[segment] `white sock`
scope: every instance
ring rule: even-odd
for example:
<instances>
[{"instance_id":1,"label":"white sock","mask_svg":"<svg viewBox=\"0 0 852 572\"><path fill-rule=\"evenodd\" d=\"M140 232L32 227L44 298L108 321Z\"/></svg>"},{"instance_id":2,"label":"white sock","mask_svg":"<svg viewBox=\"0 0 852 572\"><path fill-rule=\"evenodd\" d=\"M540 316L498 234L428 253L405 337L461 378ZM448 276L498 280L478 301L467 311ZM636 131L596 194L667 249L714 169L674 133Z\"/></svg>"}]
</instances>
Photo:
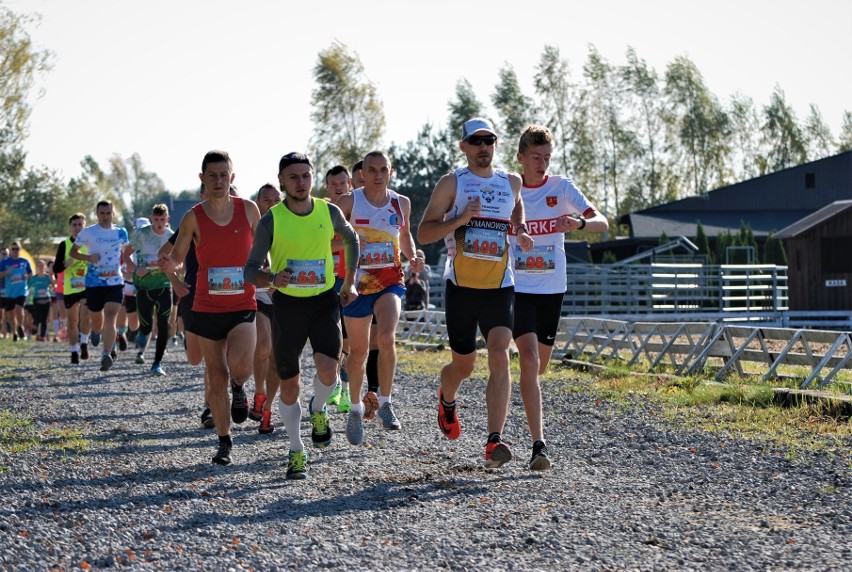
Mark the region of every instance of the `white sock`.
<instances>
[{"instance_id":1,"label":"white sock","mask_svg":"<svg viewBox=\"0 0 852 572\"><path fill-rule=\"evenodd\" d=\"M70 351L73 352L78 353L80 352L80 348L79 344L74 344L70 345Z\"/></svg>"},{"instance_id":2,"label":"white sock","mask_svg":"<svg viewBox=\"0 0 852 572\"><path fill-rule=\"evenodd\" d=\"M392 402L390 396L387 396L379 395L378 398L379 407L383 406L384 404Z\"/></svg>"},{"instance_id":3,"label":"white sock","mask_svg":"<svg viewBox=\"0 0 852 572\"><path fill-rule=\"evenodd\" d=\"M89 334L81 333L80 336L80 343L83 344L87 344L88 342Z\"/></svg>"},{"instance_id":4,"label":"white sock","mask_svg":"<svg viewBox=\"0 0 852 572\"><path fill-rule=\"evenodd\" d=\"M279 400L279 414L282 420L286 432L290 441L290 450L295 451L300 451L304 450L304 444L301 438L300 432L301 414L301 406L298 399L293 405L287 405Z\"/></svg>"},{"instance_id":5,"label":"white sock","mask_svg":"<svg viewBox=\"0 0 852 572\"><path fill-rule=\"evenodd\" d=\"M342 388L342 390L348 392L349 390L349 383L348 381L346 382L341 382Z\"/></svg>"},{"instance_id":6,"label":"white sock","mask_svg":"<svg viewBox=\"0 0 852 572\"><path fill-rule=\"evenodd\" d=\"M53 322L53 327L54 337L58 338L59 334L60 326L60 320L56 318Z\"/></svg>"},{"instance_id":7,"label":"white sock","mask_svg":"<svg viewBox=\"0 0 852 572\"><path fill-rule=\"evenodd\" d=\"M334 384L327 386L321 382L318 378L315 377L313 382L314 394L314 403L317 411L321 409L331 395L334 390L335 386Z\"/></svg>"},{"instance_id":8,"label":"white sock","mask_svg":"<svg viewBox=\"0 0 852 572\"><path fill-rule=\"evenodd\" d=\"M350 411L359 415L363 416L364 412L364 408L363 403L359 400L353 400L350 407Z\"/></svg>"}]
</instances>

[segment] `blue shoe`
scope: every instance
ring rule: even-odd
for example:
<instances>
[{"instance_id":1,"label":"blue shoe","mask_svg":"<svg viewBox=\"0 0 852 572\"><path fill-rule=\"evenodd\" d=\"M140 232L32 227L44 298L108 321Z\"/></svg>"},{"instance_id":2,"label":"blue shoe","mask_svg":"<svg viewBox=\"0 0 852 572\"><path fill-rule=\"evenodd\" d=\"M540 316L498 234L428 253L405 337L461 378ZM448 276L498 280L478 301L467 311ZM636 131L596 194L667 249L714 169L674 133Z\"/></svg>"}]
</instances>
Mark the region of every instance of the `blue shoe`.
<instances>
[{"instance_id":1,"label":"blue shoe","mask_svg":"<svg viewBox=\"0 0 852 572\"><path fill-rule=\"evenodd\" d=\"M151 374L155 376L165 376L166 374L162 367L161 367L160 363L156 362L155 361L152 365L151 370Z\"/></svg>"}]
</instances>

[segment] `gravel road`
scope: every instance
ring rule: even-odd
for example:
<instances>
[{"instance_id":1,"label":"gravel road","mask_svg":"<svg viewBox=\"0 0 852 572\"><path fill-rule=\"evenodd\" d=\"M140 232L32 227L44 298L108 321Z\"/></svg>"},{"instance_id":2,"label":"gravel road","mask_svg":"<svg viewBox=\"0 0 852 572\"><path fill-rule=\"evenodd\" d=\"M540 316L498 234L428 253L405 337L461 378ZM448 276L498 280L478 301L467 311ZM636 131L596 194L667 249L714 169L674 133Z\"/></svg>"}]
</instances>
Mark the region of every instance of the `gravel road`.
<instances>
[{"instance_id":1,"label":"gravel road","mask_svg":"<svg viewBox=\"0 0 852 572\"><path fill-rule=\"evenodd\" d=\"M565 369L565 380L544 384L547 436L555 467L537 474L526 468L530 445L516 385L506 435L518 458L497 471L482 468L485 433L484 381L466 380L459 395L462 437L448 442L436 428L436 379L418 374L399 374L394 398L403 431L385 433L375 421L367 422L365 445L353 448L344 438L345 414L333 413L331 426L338 432L328 450L310 450L309 477L304 481L286 481L287 437L279 427L272 435L259 435L255 421L234 427L234 464L223 468L209 463L217 442L213 431L200 428L201 377L175 346L165 358L166 377L152 377L125 352L106 374L99 371L95 359L76 367L69 366L64 345L0 342L2 409L31 416L43 444L23 453L0 452L0 570L154 569L175 570L311 570L320 568L381 570L466 569L523 570L852 570L852 443L840 443L837 455L810 455L779 449L735 436L687 429L646 403L616 404L577 388L576 373ZM88 446L81 451L59 449L56 444L66 429L82 430ZM303 391L303 437L310 443L306 396Z\"/></svg>"}]
</instances>

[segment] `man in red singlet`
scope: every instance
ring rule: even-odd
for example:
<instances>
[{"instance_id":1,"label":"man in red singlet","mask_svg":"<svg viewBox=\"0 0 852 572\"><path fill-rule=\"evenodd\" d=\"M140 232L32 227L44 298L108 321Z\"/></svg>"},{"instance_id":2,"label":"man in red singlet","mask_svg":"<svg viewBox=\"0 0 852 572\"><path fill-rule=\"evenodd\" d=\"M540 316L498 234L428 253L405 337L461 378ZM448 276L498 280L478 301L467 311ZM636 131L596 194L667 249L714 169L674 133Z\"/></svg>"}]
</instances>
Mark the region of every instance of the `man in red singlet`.
<instances>
[{"instance_id":1,"label":"man in red singlet","mask_svg":"<svg viewBox=\"0 0 852 572\"><path fill-rule=\"evenodd\" d=\"M227 152L215 150L205 154L199 176L209 197L188 211L181 221L178 238L171 253L160 255L160 265L164 272L171 272L184 260L190 241L194 241L199 265L193 311L192 330L200 339L201 350L207 369L209 385L208 400L219 439L218 449L212 460L214 464L227 465L231 463L231 418L236 423L243 423L248 417L248 402L243 386L251 375L256 338L255 316L256 312L255 287L243 279L243 269L249 253L260 214L256 203L228 194L234 178L232 162ZM232 393L229 420L228 411L228 385Z\"/></svg>"}]
</instances>

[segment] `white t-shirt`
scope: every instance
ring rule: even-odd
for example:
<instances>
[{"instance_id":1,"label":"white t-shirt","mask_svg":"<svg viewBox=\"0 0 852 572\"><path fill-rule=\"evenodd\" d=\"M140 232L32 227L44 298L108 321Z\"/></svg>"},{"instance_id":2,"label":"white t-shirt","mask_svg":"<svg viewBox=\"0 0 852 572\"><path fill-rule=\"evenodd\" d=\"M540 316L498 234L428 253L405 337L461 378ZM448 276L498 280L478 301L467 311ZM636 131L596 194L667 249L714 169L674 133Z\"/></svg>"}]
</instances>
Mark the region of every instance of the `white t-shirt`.
<instances>
[{"instance_id":1,"label":"white t-shirt","mask_svg":"<svg viewBox=\"0 0 852 572\"><path fill-rule=\"evenodd\" d=\"M568 177L550 175L539 187L522 186L521 197L523 201L528 232L535 240L535 245L530 252L522 252L514 235L509 236L515 279L515 292L541 294L565 293L567 287L566 262L564 243L565 237L563 233L554 231L557 219L568 214L581 214L594 207Z\"/></svg>"},{"instance_id":2,"label":"white t-shirt","mask_svg":"<svg viewBox=\"0 0 852 572\"><path fill-rule=\"evenodd\" d=\"M125 228L113 225L109 228L103 228L97 224L83 229L78 235L74 244L80 247L87 246L87 255L98 254L100 258L97 264L89 263L86 278L86 287L97 287L123 285L124 281L121 270L121 254L123 247L129 243L128 233Z\"/></svg>"}]
</instances>

